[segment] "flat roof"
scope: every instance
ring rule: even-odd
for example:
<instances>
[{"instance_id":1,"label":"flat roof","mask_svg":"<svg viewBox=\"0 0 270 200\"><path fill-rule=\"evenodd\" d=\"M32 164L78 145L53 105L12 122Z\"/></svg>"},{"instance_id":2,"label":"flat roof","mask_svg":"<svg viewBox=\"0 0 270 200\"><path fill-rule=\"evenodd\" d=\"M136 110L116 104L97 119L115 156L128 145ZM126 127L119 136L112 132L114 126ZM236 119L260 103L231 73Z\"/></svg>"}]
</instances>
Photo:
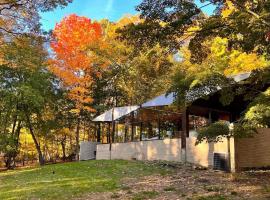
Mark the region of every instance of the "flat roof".
<instances>
[{"instance_id":1,"label":"flat roof","mask_svg":"<svg viewBox=\"0 0 270 200\"><path fill-rule=\"evenodd\" d=\"M168 94L164 94L154 98L153 99L146 102L141 105L142 108L153 107L161 106L165 106L172 105L174 101L174 93L170 93ZM120 119L122 117L129 114L134 111L140 108L140 106L134 105L136 106L132 106L116 107L114 109L114 120ZM91 121L100 122L111 122L112 120L112 109L111 109L107 111L94 119ZM250 77L251 73L249 71L248 73L244 73L236 75L231 76L227 77L230 78L234 79L235 82L240 82ZM208 95L210 92L211 94L210 90L204 95ZM218 86L217 90L223 89L219 87ZM187 93L187 99L189 95ZM192 91L189 93L192 94Z\"/></svg>"},{"instance_id":2,"label":"flat roof","mask_svg":"<svg viewBox=\"0 0 270 200\"><path fill-rule=\"evenodd\" d=\"M126 106L122 107L115 107L114 110L114 120L117 120L126 115L127 115L136 110L140 107L138 106ZM111 109L93 119L92 121L97 122L112 122L112 110L114 109Z\"/></svg>"},{"instance_id":3,"label":"flat roof","mask_svg":"<svg viewBox=\"0 0 270 200\"><path fill-rule=\"evenodd\" d=\"M148 107L165 106L172 105L174 101L174 94L172 93L168 93L170 94L164 94L154 98L155 99L153 99L142 104L142 107ZM250 77L251 73L249 71L248 73L244 73L231 76L228 76L228 78L230 78L234 79L235 82L240 82ZM210 88L208 92L206 89L206 94L204 95L207 95L212 92L211 91ZM189 94L186 95L187 100L190 93L191 96L192 95L192 91L190 91ZM221 89L223 89L219 87L218 86L217 91Z\"/></svg>"}]
</instances>

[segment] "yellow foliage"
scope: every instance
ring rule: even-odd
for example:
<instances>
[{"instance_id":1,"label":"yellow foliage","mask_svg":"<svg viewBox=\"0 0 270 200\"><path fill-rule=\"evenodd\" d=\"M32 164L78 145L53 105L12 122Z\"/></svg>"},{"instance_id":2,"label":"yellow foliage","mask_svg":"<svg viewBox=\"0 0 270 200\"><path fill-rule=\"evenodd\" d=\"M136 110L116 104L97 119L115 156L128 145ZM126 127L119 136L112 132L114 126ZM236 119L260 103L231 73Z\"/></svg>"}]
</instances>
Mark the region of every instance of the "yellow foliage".
<instances>
[{"instance_id":1,"label":"yellow foliage","mask_svg":"<svg viewBox=\"0 0 270 200\"><path fill-rule=\"evenodd\" d=\"M225 38L216 37L212 42L210 49L211 50L211 54L215 56L215 57L224 56L227 51L228 40L229 39Z\"/></svg>"},{"instance_id":2,"label":"yellow foliage","mask_svg":"<svg viewBox=\"0 0 270 200\"><path fill-rule=\"evenodd\" d=\"M248 72L252 71L256 69L261 69L266 67L270 64L268 60L267 62L264 56L258 56L257 54L253 53L248 54L235 50L234 49L230 55L230 58L229 65L227 69L225 69L224 73L227 75L231 75L238 74L244 72Z\"/></svg>"},{"instance_id":3,"label":"yellow foliage","mask_svg":"<svg viewBox=\"0 0 270 200\"><path fill-rule=\"evenodd\" d=\"M230 0L226 0L225 7L223 9L221 14L223 18L225 18L232 14L235 10L236 12L236 7L234 5Z\"/></svg>"},{"instance_id":4,"label":"yellow foliage","mask_svg":"<svg viewBox=\"0 0 270 200\"><path fill-rule=\"evenodd\" d=\"M261 69L269 66L270 62L266 60L265 56L261 55L261 56L254 53L248 53L242 52L238 50L228 50L228 39L226 38L217 37L212 40L205 43L209 48L211 52L205 60L200 64L195 64L190 62L190 52L187 47L181 48L181 55L183 56L183 60L180 64L181 70L182 70L189 74L194 74L203 73L210 72L208 73L217 72L222 73L225 75L233 75L246 72L250 72L257 69Z\"/></svg>"}]
</instances>

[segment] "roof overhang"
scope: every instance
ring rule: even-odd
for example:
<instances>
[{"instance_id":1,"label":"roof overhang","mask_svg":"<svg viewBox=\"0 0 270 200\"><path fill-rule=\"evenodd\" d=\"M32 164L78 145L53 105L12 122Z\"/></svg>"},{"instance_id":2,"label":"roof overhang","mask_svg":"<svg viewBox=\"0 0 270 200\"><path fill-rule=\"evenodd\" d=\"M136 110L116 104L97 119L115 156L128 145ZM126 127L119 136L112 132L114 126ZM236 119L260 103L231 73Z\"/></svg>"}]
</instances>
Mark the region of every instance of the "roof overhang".
<instances>
[{"instance_id":1,"label":"roof overhang","mask_svg":"<svg viewBox=\"0 0 270 200\"><path fill-rule=\"evenodd\" d=\"M143 108L152 107L164 106L168 106L173 104L175 98L174 93L170 93L168 94L164 94L157 97L143 104L142 105ZM248 73L244 73L236 75L230 76L227 78L231 78L237 83L238 83L249 78L251 74L249 71ZM204 96L205 95L208 95L213 92L213 91L209 89L207 92L207 88L204 88L205 92ZM187 95L186 96L187 100L189 100L189 96L192 96L192 93L197 91L189 91ZM217 87L216 90L217 91L221 90L222 89L221 87ZM193 100L193 101L197 99L198 98L194 99ZM191 99L190 101L192 101Z\"/></svg>"},{"instance_id":2,"label":"roof overhang","mask_svg":"<svg viewBox=\"0 0 270 200\"><path fill-rule=\"evenodd\" d=\"M98 122L112 122L112 117L114 121L119 119L124 116L125 116L138 109L140 107L138 106L127 106L123 107L116 107L113 109L111 109L100 115L91 121Z\"/></svg>"}]
</instances>

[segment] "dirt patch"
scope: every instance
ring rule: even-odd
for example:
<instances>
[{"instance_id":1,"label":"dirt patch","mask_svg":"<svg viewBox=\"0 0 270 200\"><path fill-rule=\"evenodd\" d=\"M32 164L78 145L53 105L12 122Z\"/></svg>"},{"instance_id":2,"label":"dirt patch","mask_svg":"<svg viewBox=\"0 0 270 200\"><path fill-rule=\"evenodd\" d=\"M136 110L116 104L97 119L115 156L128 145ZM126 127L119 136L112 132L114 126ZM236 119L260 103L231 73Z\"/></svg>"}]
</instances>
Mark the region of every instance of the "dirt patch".
<instances>
[{"instance_id":1,"label":"dirt patch","mask_svg":"<svg viewBox=\"0 0 270 200\"><path fill-rule=\"evenodd\" d=\"M270 171L252 171L234 174L211 170L201 169L203 168L197 168L191 165L185 165L173 163L146 162L147 165L160 165L164 167L173 169L171 175L155 175L138 178L123 178L122 183L119 190L118 190L113 193L106 193L90 194L81 199L92 199L96 200L107 199L129 199L134 200L149 199L164 200L168 199L191 200L191 199L198 200L221 200L232 199L259 200L270 199Z\"/></svg>"}]
</instances>

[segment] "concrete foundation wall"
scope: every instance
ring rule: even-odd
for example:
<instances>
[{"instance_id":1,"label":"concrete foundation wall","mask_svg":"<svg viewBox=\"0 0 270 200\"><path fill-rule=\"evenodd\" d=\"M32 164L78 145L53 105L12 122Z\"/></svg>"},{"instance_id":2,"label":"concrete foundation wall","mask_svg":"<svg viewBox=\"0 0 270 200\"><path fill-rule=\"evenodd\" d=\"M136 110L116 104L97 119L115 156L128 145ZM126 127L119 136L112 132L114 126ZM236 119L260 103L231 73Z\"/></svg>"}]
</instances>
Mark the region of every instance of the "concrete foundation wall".
<instances>
[{"instance_id":1,"label":"concrete foundation wall","mask_svg":"<svg viewBox=\"0 0 270 200\"><path fill-rule=\"evenodd\" d=\"M181 139L171 139L147 141L124 143L120 143L112 144L111 159L124 159L128 160L132 159L143 160L160 160L177 161L181 162L185 157L187 162L196 164L207 167L213 166L213 159L214 153L222 153L227 155L230 159L231 170L233 171L245 168L249 168L270 167L270 129L260 129L258 134L257 134L252 138L246 138L238 139L230 138L229 145L227 139L223 139L223 141L218 143L208 143L204 142L196 146L196 137L190 136L186 141L187 146L186 151L181 151ZM109 144L103 144L101 145L97 145L97 159L110 159Z\"/></svg>"},{"instance_id":2,"label":"concrete foundation wall","mask_svg":"<svg viewBox=\"0 0 270 200\"><path fill-rule=\"evenodd\" d=\"M260 132L251 138L247 138L235 139L235 145L236 167L239 171L240 170L244 168L255 168L266 167L270 167L270 129L261 129L257 131Z\"/></svg>"},{"instance_id":3,"label":"concrete foundation wall","mask_svg":"<svg viewBox=\"0 0 270 200\"><path fill-rule=\"evenodd\" d=\"M222 142L214 144L215 143L203 143L196 146L195 144L196 140L196 137L191 137L186 139L187 145L186 151L182 150L181 152L181 139L171 139L159 140L147 141L124 143L120 143L112 144L112 150L110 154L109 148L109 144L97 145L97 160L104 159L120 159L129 160L133 159L142 160L162 160L175 161L182 162L186 156L186 161L192 163L204 166L206 167L213 166L213 157L214 153L223 153L228 155L228 142L226 138ZM233 140L231 140L231 158L234 159L234 147Z\"/></svg>"},{"instance_id":4,"label":"concrete foundation wall","mask_svg":"<svg viewBox=\"0 0 270 200\"><path fill-rule=\"evenodd\" d=\"M88 160L95 159L96 157L95 153L96 155L97 146L96 148L97 144L96 142L81 142L80 145L80 150L79 159L82 160Z\"/></svg>"},{"instance_id":5,"label":"concrete foundation wall","mask_svg":"<svg viewBox=\"0 0 270 200\"><path fill-rule=\"evenodd\" d=\"M196 137L189 137L191 138L187 138L187 150L186 148L187 156L187 162L196 164L207 167L212 166L213 166L213 161L214 153L223 153L227 155L228 157L228 140L224 138L221 142L217 143L208 143L204 142L197 145L195 145L196 139ZM231 154L233 154L233 146L235 145L231 145ZM232 139L229 143L233 143Z\"/></svg>"},{"instance_id":6,"label":"concrete foundation wall","mask_svg":"<svg viewBox=\"0 0 270 200\"><path fill-rule=\"evenodd\" d=\"M177 161L181 161L181 139L167 139L163 140L143 141L140 142L118 143L112 144L111 159L122 159L129 160L133 159L142 160L160 160ZM109 144L97 145L97 160L104 159L110 159Z\"/></svg>"}]
</instances>

